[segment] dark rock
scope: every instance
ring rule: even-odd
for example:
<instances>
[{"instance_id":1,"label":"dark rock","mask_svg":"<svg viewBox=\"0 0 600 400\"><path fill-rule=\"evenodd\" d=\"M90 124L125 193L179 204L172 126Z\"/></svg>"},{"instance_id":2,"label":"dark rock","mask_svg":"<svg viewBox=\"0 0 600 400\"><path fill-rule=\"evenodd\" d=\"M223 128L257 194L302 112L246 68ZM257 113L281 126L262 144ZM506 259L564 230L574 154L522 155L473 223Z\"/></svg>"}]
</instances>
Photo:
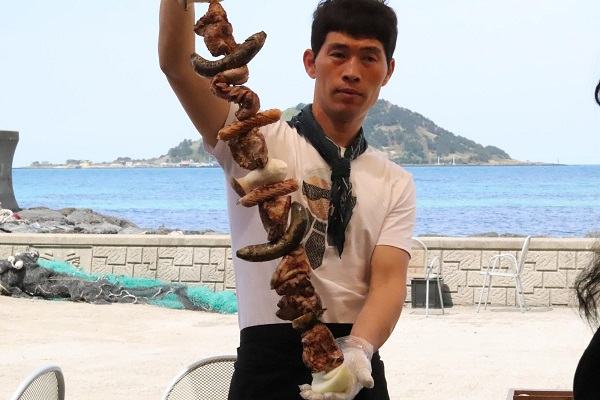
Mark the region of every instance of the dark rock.
<instances>
[{"instance_id":1,"label":"dark rock","mask_svg":"<svg viewBox=\"0 0 600 400\"><path fill-rule=\"evenodd\" d=\"M22 219L17 220L13 219L0 225L0 233L47 233L54 234L58 233L95 234L142 234L165 235L195 235L218 234L212 230L194 231L187 231L161 226L157 229L141 228L128 220L108 215L104 215L87 208L65 208L58 210L53 210L46 207L35 207L22 210L16 214Z\"/></svg>"},{"instance_id":2,"label":"dark rock","mask_svg":"<svg viewBox=\"0 0 600 400\"><path fill-rule=\"evenodd\" d=\"M22 220L27 220L31 222L39 222L37 223L51 222L60 225L69 225L68 219L59 211L50 209L46 207L33 207L35 208L23 209L17 213Z\"/></svg>"},{"instance_id":3,"label":"dark rock","mask_svg":"<svg viewBox=\"0 0 600 400\"><path fill-rule=\"evenodd\" d=\"M467 237L499 237L499 234L496 232L483 232L485 233L479 233L470 235Z\"/></svg>"},{"instance_id":4,"label":"dark rock","mask_svg":"<svg viewBox=\"0 0 600 400\"><path fill-rule=\"evenodd\" d=\"M42 231L39 227L32 226L27 224L5 223L0 225L0 231L6 233L18 233L22 234L37 233L47 233Z\"/></svg>"},{"instance_id":5,"label":"dark rock","mask_svg":"<svg viewBox=\"0 0 600 400\"><path fill-rule=\"evenodd\" d=\"M64 208L60 210L53 210L46 207L36 207L32 208L20 210L17 214L20 219L10 221L0 225L0 230L7 233L71 233L94 234L117 234L126 229L132 233L144 233L145 231L141 229L131 222L123 219L98 213L90 209L82 208Z\"/></svg>"},{"instance_id":6,"label":"dark rock","mask_svg":"<svg viewBox=\"0 0 600 400\"><path fill-rule=\"evenodd\" d=\"M69 208L67 209L61 209L60 212L65 215L68 221L75 225L81 225L88 224L93 226L106 224L114 226L118 228L136 227L136 225L126 220L112 216L100 214L90 209L79 209ZM106 226L105 229L112 229L114 228Z\"/></svg>"},{"instance_id":7,"label":"dark rock","mask_svg":"<svg viewBox=\"0 0 600 400\"><path fill-rule=\"evenodd\" d=\"M480 237L501 238L523 238L527 236L527 235L512 233L506 233L500 234L496 232L485 232L481 233L478 233L467 236L473 238Z\"/></svg>"},{"instance_id":8,"label":"dark rock","mask_svg":"<svg viewBox=\"0 0 600 400\"><path fill-rule=\"evenodd\" d=\"M222 234L219 232L217 232L211 229L206 229L204 230L199 231L195 230L184 230L183 233L187 235L199 235Z\"/></svg>"},{"instance_id":9,"label":"dark rock","mask_svg":"<svg viewBox=\"0 0 600 400\"><path fill-rule=\"evenodd\" d=\"M119 233L122 229L121 227L108 223L104 222L97 222L93 224L87 223L80 223L76 226L81 232L79 233L102 234L115 234Z\"/></svg>"},{"instance_id":10,"label":"dark rock","mask_svg":"<svg viewBox=\"0 0 600 400\"><path fill-rule=\"evenodd\" d=\"M522 234L510 233L504 233L500 235L500 237L507 238L523 238L527 236L527 235ZM537 237L539 237L538 235Z\"/></svg>"},{"instance_id":11,"label":"dark rock","mask_svg":"<svg viewBox=\"0 0 600 400\"><path fill-rule=\"evenodd\" d=\"M117 233L122 234L148 234L146 233L150 230L146 229L143 229L136 226L129 226L131 227L126 227L122 229Z\"/></svg>"},{"instance_id":12,"label":"dark rock","mask_svg":"<svg viewBox=\"0 0 600 400\"><path fill-rule=\"evenodd\" d=\"M105 223L105 219L102 215L95 212L89 209L76 209L66 215L67 220L74 225L88 224L91 225L97 225Z\"/></svg>"}]
</instances>

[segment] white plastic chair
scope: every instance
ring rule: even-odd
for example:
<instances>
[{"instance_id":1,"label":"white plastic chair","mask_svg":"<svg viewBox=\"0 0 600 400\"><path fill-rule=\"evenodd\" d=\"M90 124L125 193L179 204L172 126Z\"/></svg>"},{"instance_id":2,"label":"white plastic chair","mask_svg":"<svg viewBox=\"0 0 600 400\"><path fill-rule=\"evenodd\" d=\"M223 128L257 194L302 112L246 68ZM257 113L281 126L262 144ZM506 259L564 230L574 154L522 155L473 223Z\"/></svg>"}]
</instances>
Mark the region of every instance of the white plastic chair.
<instances>
[{"instance_id":1,"label":"white plastic chair","mask_svg":"<svg viewBox=\"0 0 600 400\"><path fill-rule=\"evenodd\" d=\"M523 272L530 242L531 236L527 236L520 252L518 260L513 254L507 253L501 253L490 258L488 268L480 273L485 276L480 295L477 310L479 313L484 291L487 289L486 299L484 309L487 307L489 296L492 286L492 278L497 277L512 278L515 283L519 305L521 312L525 311L527 307L524 292L520 278ZM507 260L509 264L508 268L501 268L501 260Z\"/></svg>"},{"instance_id":2,"label":"white plastic chair","mask_svg":"<svg viewBox=\"0 0 600 400\"><path fill-rule=\"evenodd\" d=\"M65 388L64 377L61 369L55 365L45 365L34 371L23 380L12 396L11 400L64 400L65 396Z\"/></svg>"},{"instance_id":3,"label":"white plastic chair","mask_svg":"<svg viewBox=\"0 0 600 400\"><path fill-rule=\"evenodd\" d=\"M169 385L162 396L162 400L227 400L229 392L229 388L234 369L234 363L238 357L231 355L223 355L202 359L192 364L183 370Z\"/></svg>"},{"instance_id":4,"label":"white plastic chair","mask_svg":"<svg viewBox=\"0 0 600 400\"><path fill-rule=\"evenodd\" d=\"M423 274L419 276L419 274L409 274L409 277L413 278L424 279L426 287L425 306L426 311L425 314L428 318L430 282L434 281L436 283L439 295L442 314L445 314L443 300L441 280L443 279L441 268L441 263L439 257L431 253L423 241L417 238L413 237L413 247L415 243L423 251Z\"/></svg>"}]
</instances>

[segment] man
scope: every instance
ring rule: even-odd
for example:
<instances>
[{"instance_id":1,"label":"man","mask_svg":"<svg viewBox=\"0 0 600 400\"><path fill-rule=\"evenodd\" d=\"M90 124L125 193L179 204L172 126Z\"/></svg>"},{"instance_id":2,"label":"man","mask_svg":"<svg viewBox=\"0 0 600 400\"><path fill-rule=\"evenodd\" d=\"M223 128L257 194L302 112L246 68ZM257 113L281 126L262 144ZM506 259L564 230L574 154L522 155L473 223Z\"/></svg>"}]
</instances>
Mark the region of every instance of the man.
<instances>
[{"instance_id":1,"label":"man","mask_svg":"<svg viewBox=\"0 0 600 400\"><path fill-rule=\"evenodd\" d=\"M320 2L314 15L310 50L304 51L303 60L306 72L314 81L314 101L288 123L281 121L262 127L270 158L282 160L287 164L287 178L296 177L302 189L292 194L293 200L304 204L310 212L310 229L303 240L312 270L310 279L326 310L321 318L339 341L352 377L350 387L343 393L315 393L309 385L311 374L303 364L300 334L275 315L279 296L268 286L279 261L249 263L234 257L241 335L238 358L230 392L230 399L389 399L382 362L377 351L390 336L399 318L406 295L406 271L409 259L415 215L415 188L411 175L366 145L361 126L368 112L393 74L395 62L392 57L397 38L397 19L394 11L381 0L327 0ZM193 27L195 20L192 5L186 11L174 0L161 0L159 51L160 66L189 117L202 136L205 148L216 157L227 177L239 178L249 173L233 161L228 144L217 139L218 131L235 120L236 106L212 94L208 80L196 74L190 62L190 55L195 51ZM227 191L233 252L248 245L266 242L266 234L255 207L248 208L235 204L239 197L228 184ZM324 211L323 200L330 205Z\"/></svg>"}]
</instances>

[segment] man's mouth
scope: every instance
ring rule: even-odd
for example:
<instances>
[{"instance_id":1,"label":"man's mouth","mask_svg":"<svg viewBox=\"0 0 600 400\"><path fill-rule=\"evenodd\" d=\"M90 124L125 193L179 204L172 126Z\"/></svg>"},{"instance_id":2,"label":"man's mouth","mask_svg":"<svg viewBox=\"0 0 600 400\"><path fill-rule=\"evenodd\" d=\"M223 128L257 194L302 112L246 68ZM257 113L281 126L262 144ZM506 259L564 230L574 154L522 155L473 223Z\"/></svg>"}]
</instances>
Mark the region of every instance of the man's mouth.
<instances>
[{"instance_id":1,"label":"man's mouth","mask_svg":"<svg viewBox=\"0 0 600 400\"><path fill-rule=\"evenodd\" d=\"M361 95L360 92L357 91L353 89L347 88L340 88L342 89L337 89L336 92L347 95L355 96L359 96Z\"/></svg>"}]
</instances>

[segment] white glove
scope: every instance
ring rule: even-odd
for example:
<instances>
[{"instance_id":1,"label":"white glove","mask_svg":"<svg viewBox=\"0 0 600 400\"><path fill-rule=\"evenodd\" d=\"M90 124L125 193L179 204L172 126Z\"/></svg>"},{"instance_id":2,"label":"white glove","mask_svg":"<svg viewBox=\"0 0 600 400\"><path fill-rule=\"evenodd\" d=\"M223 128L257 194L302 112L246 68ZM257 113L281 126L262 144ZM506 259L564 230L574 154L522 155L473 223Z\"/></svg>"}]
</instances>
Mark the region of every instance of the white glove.
<instances>
[{"instance_id":1,"label":"white glove","mask_svg":"<svg viewBox=\"0 0 600 400\"><path fill-rule=\"evenodd\" d=\"M352 400L363 387L371 388L375 385L371 375L372 369L371 364L371 360L373 353L373 346L365 339L355 336L350 335L342 338L338 338L337 341L344 356L344 362L342 367L347 367L349 371L349 381L345 391L341 392L331 392L321 393L314 391L311 385L305 384L300 386L300 394L303 399L308 400Z\"/></svg>"}]
</instances>

